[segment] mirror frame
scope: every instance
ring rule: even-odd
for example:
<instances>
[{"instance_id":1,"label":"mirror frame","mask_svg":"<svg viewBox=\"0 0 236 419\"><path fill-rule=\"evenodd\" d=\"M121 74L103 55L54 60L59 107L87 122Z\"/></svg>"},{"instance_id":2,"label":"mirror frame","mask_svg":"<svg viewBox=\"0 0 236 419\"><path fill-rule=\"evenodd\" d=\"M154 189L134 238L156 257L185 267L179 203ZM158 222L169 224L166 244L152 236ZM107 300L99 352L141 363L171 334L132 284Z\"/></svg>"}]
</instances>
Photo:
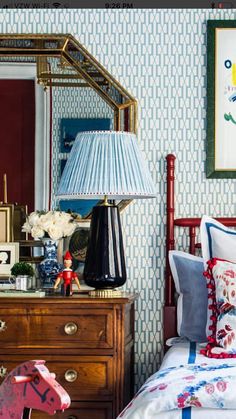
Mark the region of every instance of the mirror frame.
<instances>
[{"instance_id":1,"label":"mirror frame","mask_svg":"<svg viewBox=\"0 0 236 419\"><path fill-rule=\"evenodd\" d=\"M137 102L109 72L70 34L65 35L61 34L51 35L53 34L0 34L0 57L17 57L32 57L36 58L37 70L37 81L45 87L92 87L114 111L114 129L118 131L122 130L122 113L124 113L124 131L137 133ZM52 73L49 67L47 61L50 57L59 58L58 72Z\"/></svg>"},{"instance_id":2,"label":"mirror frame","mask_svg":"<svg viewBox=\"0 0 236 419\"><path fill-rule=\"evenodd\" d=\"M9 64L16 59L20 66L22 62L18 61L21 56L28 59L31 57L36 65L37 76L36 78L38 85L42 85L46 93L49 88L63 87L74 88L86 87L91 88L113 109L114 115L114 130L119 131L137 132L137 101L129 93L72 35L68 34L0 34L0 65L5 64ZM57 69L53 68L53 73L49 64L50 58L58 58ZM122 211L132 200L123 200L117 204ZM46 188L50 189L49 184Z\"/></svg>"}]
</instances>

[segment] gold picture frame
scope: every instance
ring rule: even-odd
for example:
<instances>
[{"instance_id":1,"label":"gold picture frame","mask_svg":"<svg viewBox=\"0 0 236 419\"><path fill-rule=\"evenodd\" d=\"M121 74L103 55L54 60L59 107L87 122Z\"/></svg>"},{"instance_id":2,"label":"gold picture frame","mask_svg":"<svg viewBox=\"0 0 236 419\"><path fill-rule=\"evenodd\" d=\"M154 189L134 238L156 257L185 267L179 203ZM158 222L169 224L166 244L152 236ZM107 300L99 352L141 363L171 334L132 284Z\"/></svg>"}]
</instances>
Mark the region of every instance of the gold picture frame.
<instances>
[{"instance_id":1,"label":"gold picture frame","mask_svg":"<svg viewBox=\"0 0 236 419\"><path fill-rule=\"evenodd\" d=\"M17 242L0 242L0 276L10 276L11 274L11 269L14 264L19 261L19 243Z\"/></svg>"},{"instance_id":2,"label":"gold picture frame","mask_svg":"<svg viewBox=\"0 0 236 419\"><path fill-rule=\"evenodd\" d=\"M13 235L13 223L14 205L12 204L1 204L0 207L0 242L11 242L14 240Z\"/></svg>"}]
</instances>

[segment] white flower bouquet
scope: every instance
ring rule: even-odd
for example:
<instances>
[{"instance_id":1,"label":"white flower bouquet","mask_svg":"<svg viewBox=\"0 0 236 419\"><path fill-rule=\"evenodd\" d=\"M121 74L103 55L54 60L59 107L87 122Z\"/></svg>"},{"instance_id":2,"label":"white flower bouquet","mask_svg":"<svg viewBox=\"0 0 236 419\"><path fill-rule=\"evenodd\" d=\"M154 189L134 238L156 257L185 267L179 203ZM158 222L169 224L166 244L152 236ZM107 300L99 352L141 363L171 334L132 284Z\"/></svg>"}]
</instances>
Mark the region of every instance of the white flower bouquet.
<instances>
[{"instance_id":1,"label":"white flower bouquet","mask_svg":"<svg viewBox=\"0 0 236 419\"><path fill-rule=\"evenodd\" d=\"M29 214L26 221L22 227L22 231L26 232L31 234L33 238L42 239L40 238L49 237L53 240L58 240L64 237L70 236L73 233L77 226L75 219L77 215L55 210L56 211L36 211Z\"/></svg>"}]
</instances>

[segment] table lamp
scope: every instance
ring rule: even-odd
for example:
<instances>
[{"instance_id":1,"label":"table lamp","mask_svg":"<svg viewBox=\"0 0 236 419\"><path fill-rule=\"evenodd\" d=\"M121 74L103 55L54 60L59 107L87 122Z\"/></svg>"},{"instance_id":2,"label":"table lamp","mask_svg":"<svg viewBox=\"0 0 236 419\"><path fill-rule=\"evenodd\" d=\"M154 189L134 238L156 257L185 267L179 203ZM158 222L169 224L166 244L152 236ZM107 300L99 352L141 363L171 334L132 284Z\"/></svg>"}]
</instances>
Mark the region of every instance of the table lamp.
<instances>
[{"instance_id":1,"label":"table lamp","mask_svg":"<svg viewBox=\"0 0 236 419\"><path fill-rule=\"evenodd\" d=\"M93 207L91 221L89 239L84 269L84 279L86 284L98 290L114 289L123 285L126 280L126 270L120 216L118 206L114 204L114 200L156 197L156 191L145 161L138 146L137 138L133 133L117 131L91 131L78 133L63 172L57 192L58 199L98 199L103 200L102 204Z\"/></svg>"}]
</instances>

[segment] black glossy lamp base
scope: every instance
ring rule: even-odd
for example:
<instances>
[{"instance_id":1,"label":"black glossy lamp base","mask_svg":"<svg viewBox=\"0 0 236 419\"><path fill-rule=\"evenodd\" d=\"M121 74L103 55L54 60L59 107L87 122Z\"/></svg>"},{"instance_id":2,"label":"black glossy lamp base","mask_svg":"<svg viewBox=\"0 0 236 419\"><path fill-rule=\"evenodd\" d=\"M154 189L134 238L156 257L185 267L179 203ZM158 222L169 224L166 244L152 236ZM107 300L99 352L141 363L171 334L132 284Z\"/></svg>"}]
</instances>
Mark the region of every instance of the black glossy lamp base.
<instances>
[{"instance_id":1,"label":"black glossy lamp base","mask_svg":"<svg viewBox=\"0 0 236 419\"><path fill-rule=\"evenodd\" d=\"M84 279L86 284L96 289L112 289L123 285L126 280L126 271L123 244L122 234L119 210L117 206L102 206L97 206L93 207L89 239L84 270Z\"/></svg>"}]
</instances>

